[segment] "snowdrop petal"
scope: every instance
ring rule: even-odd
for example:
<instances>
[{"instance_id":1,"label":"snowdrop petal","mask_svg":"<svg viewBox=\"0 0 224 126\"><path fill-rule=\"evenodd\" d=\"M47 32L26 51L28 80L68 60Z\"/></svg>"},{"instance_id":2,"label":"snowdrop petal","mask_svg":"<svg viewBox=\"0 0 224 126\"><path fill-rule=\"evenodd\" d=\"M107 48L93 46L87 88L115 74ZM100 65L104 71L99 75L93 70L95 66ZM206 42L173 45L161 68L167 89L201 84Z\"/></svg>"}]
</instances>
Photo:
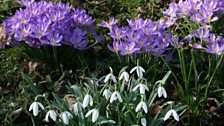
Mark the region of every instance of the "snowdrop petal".
<instances>
[{"instance_id":1,"label":"snowdrop petal","mask_svg":"<svg viewBox=\"0 0 224 126\"><path fill-rule=\"evenodd\" d=\"M57 115L55 111L51 110L50 111L49 113L51 118L53 121L57 121L56 120Z\"/></svg>"},{"instance_id":2,"label":"snowdrop petal","mask_svg":"<svg viewBox=\"0 0 224 126\"><path fill-rule=\"evenodd\" d=\"M130 72L131 73L132 73L137 69L137 65L136 67L132 68Z\"/></svg>"},{"instance_id":3,"label":"snowdrop petal","mask_svg":"<svg viewBox=\"0 0 224 126\"><path fill-rule=\"evenodd\" d=\"M119 101L119 102L123 102L123 100L120 94L117 92L117 97Z\"/></svg>"},{"instance_id":4,"label":"snowdrop petal","mask_svg":"<svg viewBox=\"0 0 224 126\"><path fill-rule=\"evenodd\" d=\"M142 106L142 102L140 102L137 106L135 110L137 112L139 112Z\"/></svg>"},{"instance_id":5,"label":"snowdrop petal","mask_svg":"<svg viewBox=\"0 0 224 126\"><path fill-rule=\"evenodd\" d=\"M162 95L162 88L163 87L159 86L158 91L158 97L161 97Z\"/></svg>"},{"instance_id":6,"label":"snowdrop petal","mask_svg":"<svg viewBox=\"0 0 224 126\"><path fill-rule=\"evenodd\" d=\"M93 104L93 99L91 95L89 95L90 106L94 105Z\"/></svg>"},{"instance_id":7,"label":"snowdrop petal","mask_svg":"<svg viewBox=\"0 0 224 126\"><path fill-rule=\"evenodd\" d=\"M64 124L68 125L69 123L69 122L68 118L66 114L62 114L61 118Z\"/></svg>"},{"instance_id":8,"label":"snowdrop petal","mask_svg":"<svg viewBox=\"0 0 224 126\"><path fill-rule=\"evenodd\" d=\"M105 89L103 93L103 96L108 100L110 97L112 93L111 93L109 89Z\"/></svg>"},{"instance_id":9,"label":"snowdrop petal","mask_svg":"<svg viewBox=\"0 0 224 126\"><path fill-rule=\"evenodd\" d=\"M107 83L109 81L111 74L108 74L105 78L104 83Z\"/></svg>"},{"instance_id":10,"label":"snowdrop petal","mask_svg":"<svg viewBox=\"0 0 224 126\"><path fill-rule=\"evenodd\" d=\"M165 121L171 116L172 112L172 110L169 110L166 114L164 118L164 122Z\"/></svg>"},{"instance_id":11,"label":"snowdrop petal","mask_svg":"<svg viewBox=\"0 0 224 126\"><path fill-rule=\"evenodd\" d=\"M129 75L126 71L124 74L124 78L127 83L129 79Z\"/></svg>"},{"instance_id":12,"label":"snowdrop petal","mask_svg":"<svg viewBox=\"0 0 224 126\"><path fill-rule=\"evenodd\" d=\"M43 111L44 107L40 102L37 102L38 105Z\"/></svg>"},{"instance_id":13,"label":"snowdrop petal","mask_svg":"<svg viewBox=\"0 0 224 126\"><path fill-rule=\"evenodd\" d=\"M140 94L145 94L145 89L143 84L140 84L140 88L139 86L140 90Z\"/></svg>"},{"instance_id":14,"label":"snowdrop petal","mask_svg":"<svg viewBox=\"0 0 224 126\"><path fill-rule=\"evenodd\" d=\"M111 75L111 77L114 83L117 83L117 81L114 75Z\"/></svg>"},{"instance_id":15,"label":"snowdrop petal","mask_svg":"<svg viewBox=\"0 0 224 126\"><path fill-rule=\"evenodd\" d=\"M48 122L49 122L49 114L51 113L48 112L45 117L45 121Z\"/></svg>"},{"instance_id":16,"label":"snowdrop petal","mask_svg":"<svg viewBox=\"0 0 224 126\"><path fill-rule=\"evenodd\" d=\"M99 115L99 111L96 109L94 109L92 116L92 121L93 123L97 120Z\"/></svg>"},{"instance_id":17,"label":"snowdrop petal","mask_svg":"<svg viewBox=\"0 0 224 126\"><path fill-rule=\"evenodd\" d=\"M124 77L124 72L120 75L119 80L122 80Z\"/></svg>"},{"instance_id":18,"label":"snowdrop petal","mask_svg":"<svg viewBox=\"0 0 224 126\"><path fill-rule=\"evenodd\" d=\"M147 126L147 122L145 118L141 118L141 122L142 126Z\"/></svg>"},{"instance_id":19,"label":"snowdrop petal","mask_svg":"<svg viewBox=\"0 0 224 126\"><path fill-rule=\"evenodd\" d=\"M89 111L88 111L85 116L86 117L87 117L92 114L92 112L95 110L93 109Z\"/></svg>"},{"instance_id":20,"label":"snowdrop petal","mask_svg":"<svg viewBox=\"0 0 224 126\"><path fill-rule=\"evenodd\" d=\"M145 73L145 70L141 67L139 66L140 71L144 73Z\"/></svg>"},{"instance_id":21,"label":"snowdrop petal","mask_svg":"<svg viewBox=\"0 0 224 126\"><path fill-rule=\"evenodd\" d=\"M29 111L32 111L34 103L32 103L29 108Z\"/></svg>"},{"instance_id":22,"label":"snowdrop petal","mask_svg":"<svg viewBox=\"0 0 224 126\"><path fill-rule=\"evenodd\" d=\"M172 110L172 112L173 116L176 121L179 121L179 116L175 110Z\"/></svg>"},{"instance_id":23,"label":"snowdrop petal","mask_svg":"<svg viewBox=\"0 0 224 126\"><path fill-rule=\"evenodd\" d=\"M116 98L116 93L114 92L111 97L110 99L110 103L112 103Z\"/></svg>"},{"instance_id":24,"label":"snowdrop petal","mask_svg":"<svg viewBox=\"0 0 224 126\"><path fill-rule=\"evenodd\" d=\"M132 91L136 91L140 86L140 84L138 84L138 85L134 87Z\"/></svg>"},{"instance_id":25,"label":"snowdrop petal","mask_svg":"<svg viewBox=\"0 0 224 126\"><path fill-rule=\"evenodd\" d=\"M142 104L142 107L145 112L146 114L148 110L146 103L144 101Z\"/></svg>"},{"instance_id":26,"label":"snowdrop petal","mask_svg":"<svg viewBox=\"0 0 224 126\"><path fill-rule=\"evenodd\" d=\"M162 87L162 93L165 99L166 97L167 99L167 94L165 89Z\"/></svg>"},{"instance_id":27,"label":"snowdrop petal","mask_svg":"<svg viewBox=\"0 0 224 126\"><path fill-rule=\"evenodd\" d=\"M36 116L38 115L38 104L36 103L34 103L33 108L33 115Z\"/></svg>"}]
</instances>

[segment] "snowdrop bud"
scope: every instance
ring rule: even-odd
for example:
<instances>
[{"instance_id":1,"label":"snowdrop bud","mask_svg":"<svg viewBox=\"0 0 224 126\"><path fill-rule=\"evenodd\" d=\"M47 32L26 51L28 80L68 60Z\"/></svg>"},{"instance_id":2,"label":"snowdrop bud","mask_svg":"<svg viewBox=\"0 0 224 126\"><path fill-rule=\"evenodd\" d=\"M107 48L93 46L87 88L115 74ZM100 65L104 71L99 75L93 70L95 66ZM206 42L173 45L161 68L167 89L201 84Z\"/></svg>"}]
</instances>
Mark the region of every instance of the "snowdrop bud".
<instances>
[{"instance_id":1,"label":"snowdrop bud","mask_svg":"<svg viewBox=\"0 0 224 126\"><path fill-rule=\"evenodd\" d=\"M167 98L167 94L165 88L161 86L159 86L158 91L158 97L164 96L164 98Z\"/></svg>"},{"instance_id":2,"label":"snowdrop bud","mask_svg":"<svg viewBox=\"0 0 224 126\"><path fill-rule=\"evenodd\" d=\"M121 97L119 92L118 91L114 91L112 95L111 94L110 103L111 103L116 100L117 100L118 98L119 102L123 102L122 98Z\"/></svg>"},{"instance_id":3,"label":"snowdrop bud","mask_svg":"<svg viewBox=\"0 0 224 126\"><path fill-rule=\"evenodd\" d=\"M68 125L69 123L69 119L72 119L73 117L71 113L67 111L63 111L65 112L62 112L59 116L62 121L65 125Z\"/></svg>"},{"instance_id":4,"label":"snowdrop bud","mask_svg":"<svg viewBox=\"0 0 224 126\"><path fill-rule=\"evenodd\" d=\"M112 94L110 90L109 89L105 89L103 93L103 96L108 100Z\"/></svg>"},{"instance_id":5,"label":"snowdrop bud","mask_svg":"<svg viewBox=\"0 0 224 126\"><path fill-rule=\"evenodd\" d=\"M135 110L137 112L139 112L141 109L142 108L146 114L148 110L146 103L143 101L141 101L137 106Z\"/></svg>"},{"instance_id":6,"label":"snowdrop bud","mask_svg":"<svg viewBox=\"0 0 224 126\"><path fill-rule=\"evenodd\" d=\"M87 94L86 95L84 98L83 103L83 108L85 108L89 105L92 106L93 104L93 99L91 95Z\"/></svg>"},{"instance_id":7,"label":"snowdrop bud","mask_svg":"<svg viewBox=\"0 0 224 126\"><path fill-rule=\"evenodd\" d=\"M45 121L48 122L49 122L49 117L54 121L56 121L57 115L55 111L53 110L49 110L46 115L45 117Z\"/></svg>"},{"instance_id":8,"label":"snowdrop bud","mask_svg":"<svg viewBox=\"0 0 224 126\"><path fill-rule=\"evenodd\" d=\"M141 122L142 126L147 126L147 122L145 118L141 118Z\"/></svg>"},{"instance_id":9,"label":"snowdrop bud","mask_svg":"<svg viewBox=\"0 0 224 126\"><path fill-rule=\"evenodd\" d=\"M30 105L29 110L30 112L32 110L33 111L33 115L36 116L38 115L39 111L39 106L43 111L44 107L40 102L34 102Z\"/></svg>"},{"instance_id":10,"label":"snowdrop bud","mask_svg":"<svg viewBox=\"0 0 224 126\"><path fill-rule=\"evenodd\" d=\"M128 72L124 71L125 72L122 72L119 78L119 80L120 80L124 79L127 83L129 80L129 76Z\"/></svg>"},{"instance_id":11,"label":"snowdrop bud","mask_svg":"<svg viewBox=\"0 0 224 126\"><path fill-rule=\"evenodd\" d=\"M171 114L177 122L178 120L179 122L179 116L175 110L171 109L172 110L169 110L166 114L164 118L164 122L165 121L169 118L170 118Z\"/></svg>"},{"instance_id":12,"label":"snowdrop bud","mask_svg":"<svg viewBox=\"0 0 224 126\"><path fill-rule=\"evenodd\" d=\"M89 111L88 111L86 115L84 116L87 117L92 114L92 121L93 123L96 122L97 118L98 120L99 114L99 110L97 109L93 109Z\"/></svg>"}]
</instances>

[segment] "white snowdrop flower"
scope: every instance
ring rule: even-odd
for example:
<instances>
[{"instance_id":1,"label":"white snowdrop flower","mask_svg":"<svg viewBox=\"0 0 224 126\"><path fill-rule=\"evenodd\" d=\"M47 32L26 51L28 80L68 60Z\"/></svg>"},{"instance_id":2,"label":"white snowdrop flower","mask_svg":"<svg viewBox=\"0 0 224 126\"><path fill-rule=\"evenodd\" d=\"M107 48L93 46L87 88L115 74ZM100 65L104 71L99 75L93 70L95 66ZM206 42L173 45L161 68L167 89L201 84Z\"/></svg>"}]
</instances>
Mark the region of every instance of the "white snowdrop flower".
<instances>
[{"instance_id":1,"label":"white snowdrop flower","mask_svg":"<svg viewBox=\"0 0 224 126\"><path fill-rule=\"evenodd\" d=\"M70 112L66 111L62 112L59 116L62 121L65 125L68 125L69 124L69 120L73 118L72 114Z\"/></svg>"},{"instance_id":2,"label":"white snowdrop flower","mask_svg":"<svg viewBox=\"0 0 224 126\"><path fill-rule=\"evenodd\" d=\"M145 118L141 118L141 122L142 126L147 126L147 122Z\"/></svg>"},{"instance_id":3,"label":"white snowdrop flower","mask_svg":"<svg viewBox=\"0 0 224 126\"><path fill-rule=\"evenodd\" d=\"M119 78L119 80L120 80L124 79L127 83L129 80L129 76L128 72L124 71L125 72L122 72Z\"/></svg>"},{"instance_id":4,"label":"white snowdrop flower","mask_svg":"<svg viewBox=\"0 0 224 126\"><path fill-rule=\"evenodd\" d=\"M83 101L83 108L85 108L89 105L92 106L93 104L93 99L91 95L87 94L86 94Z\"/></svg>"},{"instance_id":5,"label":"white snowdrop flower","mask_svg":"<svg viewBox=\"0 0 224 126\"><path fill-rule=\"evenodd\" d=\"M98 120L99 114L99 110L97 109L93 109L89 111L88 111L86 115L84 116L87 117L92 114L92 121L93 123L96 122L97 118Z\"/></svg>"},{"instance_id":6,"label":"white snowdrop flower","mask_svg":"<svg viewBox=\"0 0 224 126\"><path fill-rule=\"evenodd\" d=\"M142 109L143 109L146 114L148 110L146 103L143 101L142 101L140 102L139 103L136 108L135 111L138 112Z\"/></svg>"},{"instance_id":7,"label":"white snowdrop flower","mask_svg":"<svg viewBox=\"0 0 224 126\"><path fill-rule=\"evenodd\" d=\"M122 98L119 92L118 91L114 91L110 98L110 103L111 103L116 100L117 100L118 98L119 102L123 102Z\"/></svg>"},{"instance_id":8,"label":"white snowdrop flower","mask_svg":"<svg viewBox=\"0 0 224 126\"><path fill-rule=\"evenodd\" d=\"M161 86L159 86L158 91L158 97L164 96L164 98L167 98L167 94L165 88Z\"/></svg>"},{"instance_id":9,"label":"white snowdrop flower","mask_svg":"<svg viewBox=\"0 0 224 126\"><path fill-rule=\"evenodd\" d=\"M179 121L179 116L175 110L171 109L172 110L169 110L166 114L164 118L164 122L165 121L172 115L176 121Z\"/></svg>"},{"instance_id":10,"label":"white snowdrop flower","mask_svg":"<svg viewBox=\"0 0 224 126\"><path fill-rule=\"evenodd\" d=\"M30 105L29 110L30 112L32 110L33 111L33 115L36 116L38 115L39 111L39 106L43 111L44 107L40 102L34 102Z\"/></svg>"},{"instance_id":11,"label":"white snowdrop flower","mask_svg":"<svg viewBox=\"0 0 224 126\"><path fill-rule=\"evenodd\" d=\"M132 68L130 72L130 73L134 73L132 72L136 71L139 78L143 78L143 74L145 71L141 66L137 66L133 68Z\"/></svg>"},{"instance_id":12,"label":"white snowdrop flower","mask_svg":"<svg viewBox=\"0 0 224 126\"><path fill-rule=\"evenodd\" d=\"M108 68L110 68L110 72L105 78L104 83L107 83L110 79L115 83L117 83L117 81L114 75L113 76L113 71L111 67Z\"/></svg>"},{"instance_id":13,"label":"white snowdrop flower","mask_svg":"<svg viewBox=\"0 0 224 126\"><path fill-rule=\"evenodd\" d=\"M57 115L55 111L53 110L49 110L46 115L45 117L45 121L48 122L49 122L49 117L54 121L56 121Z\"/></svg>"},{"instance_id":14,"label":"white snowdrop flower","mask_svg":"<svg viewBox=\"0 0 224 126\"><path fill-rule=\"evenodd\" d=\"M77 116L79 112L80 112L83 107L83 104L78 101L76 103L72 105L73 111L75 114Z\"/></svg>"},{"instance_id":15,"label":"white snowdrop flower","mask_svg":"<svg viewBox=\"0 0 224 126\"><path fill-rule=\"evenodd\" d=\"M105 89L103 93L103 96L108 100L112 94L110 90L109 89Z\"/></svg>"},{"instance_id":16,"label":"white snowdrop flower","mask_svg":"<svg viewBox=\"0 0 224 126\"><path fill-rule=\"evenodd\" d=\"M133 88L133 91L136 91L139 87L140 93L141 94L143 94L144 96L145 92L145 91L149 91L149 89L146 85L139 83L141 84L139 84Z\"/></svg>"}]
</instances>

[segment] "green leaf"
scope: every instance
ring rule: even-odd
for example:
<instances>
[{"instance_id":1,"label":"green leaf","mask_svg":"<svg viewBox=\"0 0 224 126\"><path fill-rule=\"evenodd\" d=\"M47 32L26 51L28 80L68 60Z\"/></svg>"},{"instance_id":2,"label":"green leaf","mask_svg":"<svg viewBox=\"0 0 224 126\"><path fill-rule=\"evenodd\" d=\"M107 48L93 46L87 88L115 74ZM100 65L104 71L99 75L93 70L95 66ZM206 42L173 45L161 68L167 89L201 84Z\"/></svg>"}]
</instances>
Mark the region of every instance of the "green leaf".
<instances>
[{"instance_id":1,"label":"green leaf","mask_svg":"<svg viewBox=\"0 0 224 126\"><path fill-rule=\"evenodd\" d=\"M22 76L24 80L28 83L30 87L35 94L36 95L40 94L39 93L38 89L36 88L31 80L27 75L22 72Z\"/></svg>"}]
</instances>

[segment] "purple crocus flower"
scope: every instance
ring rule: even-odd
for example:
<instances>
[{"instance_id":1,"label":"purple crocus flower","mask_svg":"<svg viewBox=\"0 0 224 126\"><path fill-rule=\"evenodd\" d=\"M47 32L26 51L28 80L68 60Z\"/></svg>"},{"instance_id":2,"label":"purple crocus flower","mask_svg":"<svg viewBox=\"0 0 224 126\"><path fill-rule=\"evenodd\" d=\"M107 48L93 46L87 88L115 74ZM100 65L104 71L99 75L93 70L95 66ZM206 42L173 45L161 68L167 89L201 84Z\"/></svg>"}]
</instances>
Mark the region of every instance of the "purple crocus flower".
<instances>
[{"instance_id":1,"label":"purple crocus flower","mask_svg":"<svg viewBox=\"0 0 224 126\"><path fill-rule=\"evenodd\" d=\"M64 37L58 34L60 33L55 32L57 33L51 33L47 35L47 38L49 42L49 45L55 46L59 46L62 44L60 43L63 38Z\"/></svg>"},{"instance_id":2,"label":"purple crocus flower","mask_svg":"<svg viewBox=\"0 0 224 126\"><path fill-rule=\"evenodd\" d=\"M101 24L98 24L98 26L103 27L105 27L109 29L112 29L113 26L116 25L119 20L118 19L114 19L114 17L110 18L108 22L104 21L103 20Z\"/></svg>"}]
</instances>

